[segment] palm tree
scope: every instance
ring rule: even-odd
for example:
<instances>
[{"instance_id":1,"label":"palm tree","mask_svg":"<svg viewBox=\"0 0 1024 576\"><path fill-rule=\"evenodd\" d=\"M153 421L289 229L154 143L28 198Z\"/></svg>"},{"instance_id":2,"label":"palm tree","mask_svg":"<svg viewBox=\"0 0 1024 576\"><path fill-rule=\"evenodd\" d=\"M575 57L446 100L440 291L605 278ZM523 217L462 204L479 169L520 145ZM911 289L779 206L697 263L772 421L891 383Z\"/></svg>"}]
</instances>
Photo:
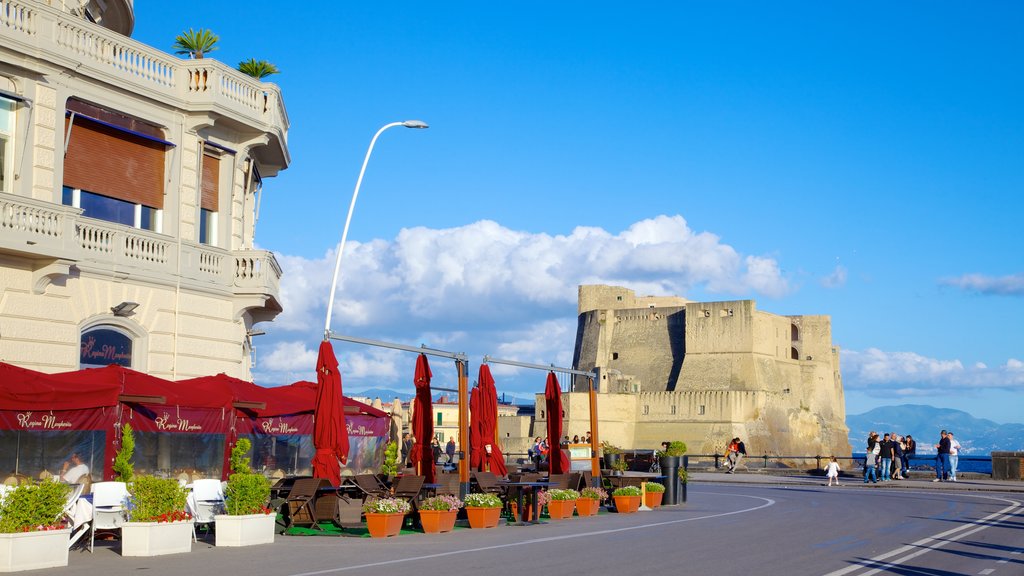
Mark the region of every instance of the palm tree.
<instances>
[{"instance_id":1,"label":"palm tree","mask_svg":"<svg viewBox=\"0 0 1024 576\"><path fill-rule=\"evenodd\" d=\"M219 40L218 36L208 29L202 29L195 31L191 28L186 32L184 32L175 38L175 43L173 47L176 54L188 54L192 57L198 59L202 59L205 53L211 52L217 49L216 44Z\"/></svg>"},{"instance_id":2,"label":"palm tree","mask_svg":"<svg viewBox=\"0 0 1024 576\"><path fill-rule=\"evenodd\" d=\"M237 68L240 72L251 76L257 79L261 80L267 76L279 73L279 69L273 64L267 61L250 58L249 60L240 62Z\"/></svg>"}]
</instances>

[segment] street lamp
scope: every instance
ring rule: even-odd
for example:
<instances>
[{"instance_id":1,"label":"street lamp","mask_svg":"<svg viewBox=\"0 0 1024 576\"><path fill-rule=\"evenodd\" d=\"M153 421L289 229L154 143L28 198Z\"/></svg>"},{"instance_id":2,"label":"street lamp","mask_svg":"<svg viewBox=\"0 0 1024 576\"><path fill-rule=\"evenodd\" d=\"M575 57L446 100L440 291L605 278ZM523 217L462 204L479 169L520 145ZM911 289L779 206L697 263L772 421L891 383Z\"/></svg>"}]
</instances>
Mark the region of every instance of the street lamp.
<instances>
[{"instance_id":1,"label":"street lamp","mask_svg":"<svg viewBox=\"0 0 1024 576\"><path fill-rule=\"evenodd\" d=\"M325 340L328 338L335 294L342 256L351 220L363 177L371 154L378 137L385 131L391 128L399 126L416 129L428 129L428 124L418 120L408 120L401 122L393 122L385 125L376 132L370 143L363 162L355 187L345 223L341 240L338 248L325 322Z\"/></svg>"}]
</instances>

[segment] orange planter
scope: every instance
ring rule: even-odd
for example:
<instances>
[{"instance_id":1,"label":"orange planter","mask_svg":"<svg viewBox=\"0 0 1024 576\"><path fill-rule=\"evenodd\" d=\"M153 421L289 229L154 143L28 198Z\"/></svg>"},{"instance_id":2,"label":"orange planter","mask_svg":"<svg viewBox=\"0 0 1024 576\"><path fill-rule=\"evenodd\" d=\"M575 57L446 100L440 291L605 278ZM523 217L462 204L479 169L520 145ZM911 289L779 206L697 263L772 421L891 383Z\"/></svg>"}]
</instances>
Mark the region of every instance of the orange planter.
<instances>
[{"instance_id":1,"label":"orange planter","mask_svg":"<svg viewBox=\"0 0 1024 576\"><path fill-rule=\"evenodd\" d=\"M421 524L425 533L443 533L453 531L456 520L457 511L433 510L420 510L419 515Z\"/></svg>"},{"instance_id":2,"label":"orange planter","mask_svg":"<svg viewBox=\"0 0 1024 576\"><path fill-rule=\"evenodd\" d=\"M373 513L367 512L365 515L367 527L371 537L378 538L382 538L399 535L404 519L404 514L400 513Z\"/></svg>"},{"instance_id":3,"label":"orange planter","mask_svg":"<svg viewBox=\"0 0 1024 576\"><path fill-rule=\"evenodd\" d=\"M655 508L661 505L664 494L663 492L646 492L645 495L644 503L647 507L651 508Z\"/></svg>"},{"instance_id":4,"label":"orange planter","mask_svg":"<svg viewBox=\"0 0 1024 576\"><path fill-rule=\"evenodd\" d=\"M501 508L465 507L471 528L492 528L498 525Z\"/></svg>"},{"instance_id":5,"label":"orange planter","mask_svg":"<svg viewBox=\"0 0 1024 576\"><path fill-rule=\"evenodd\" d=\"M641 496L613 496L615 503L616 510L620 513L634 513L638 511L641 500Z\"/></svg>"},{"instance_id":6,"label":"orange planter","mask_svg":"<svg viewBox=\"0 0 1024 576\"><path fill-rule=\"evenodd\" d=\"M519 514L517 502L514 501L510 503L512 512L512 515L516 522L524 522L532 520L532 504L525 504L525 518L521 518Z\"/></svg>"},{"instance_id":7,"label":"orange planter","mask_svg":"<svg viewBox=\"0 0 1024 576\"><path fill-rule=\"evenodd\" d=\"M571 518L575 509L576 500L551 500L547 505L550 518L553 520Z\"/></svg>"},{"instance_id":8,"label":"orange planter","mask_svg":"<svg viewBox=\"0 0 1024 576\"><path fill-rule=\"evenodd\" d=\"M590 516L595 515L599 512L600 503L599 499L585 498L576 499L576 510L579 516Z\"/></svg>"}]
</instances>

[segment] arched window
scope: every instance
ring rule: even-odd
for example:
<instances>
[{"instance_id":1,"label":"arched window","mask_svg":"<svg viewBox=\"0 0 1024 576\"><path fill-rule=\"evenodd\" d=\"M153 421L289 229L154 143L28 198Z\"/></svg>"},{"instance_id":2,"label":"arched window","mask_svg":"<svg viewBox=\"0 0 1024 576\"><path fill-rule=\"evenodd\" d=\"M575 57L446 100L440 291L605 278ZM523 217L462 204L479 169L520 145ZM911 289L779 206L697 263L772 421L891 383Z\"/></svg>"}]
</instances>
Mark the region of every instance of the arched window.
<instances>
[{"instance_id":1,"label":"arched window","mask_svg":"<svg viewBox=\"0 0 1024 576\"><path fill-rule=\"evenodd\" d=\"M792 347L791 350L791 359L796 360L800 359L799 358L799 353L797 349L798 348Z\"/></svg>"},{"instance_id":2,"label":"arched window","mask_svg":"<svg viewBox=\"0 0 1024 576\"><path fill-rule=\"evenodd\" d=\"M80 342L80 368L104 367L112 363L126 367L132 367L133 349L133 336L123 329L110 325L99 325L83 331Z\"/></svg>"},{"instance_id":3,"label":"arched window","mask_svg":"<svg viewBox=\"0 0 1024 576\"><path fill-rule=\"evenodd\" d=\"M792 324L791 327L791 340L794 341L798 341L800 338L799 333L799 329L796 324Z\"/></svg>"}]
</instances>

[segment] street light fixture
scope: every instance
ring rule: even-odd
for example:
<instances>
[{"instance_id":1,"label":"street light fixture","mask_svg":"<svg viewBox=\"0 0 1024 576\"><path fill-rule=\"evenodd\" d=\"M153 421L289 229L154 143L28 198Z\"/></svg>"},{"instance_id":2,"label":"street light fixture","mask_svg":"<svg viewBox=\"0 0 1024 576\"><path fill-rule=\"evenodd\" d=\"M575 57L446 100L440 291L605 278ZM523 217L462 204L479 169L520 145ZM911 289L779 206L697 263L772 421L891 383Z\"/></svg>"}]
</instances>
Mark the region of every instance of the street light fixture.
<instances>
[{"instance_id":1,"label":"street light fixture","mask_svg":"<svg viewBox=\"0 0 1024 576\"><path fill-rule=\"evenodd\" d=\"M339 274L342 256L348 233L351 220L363 177L370 157L379 136L388 129L399 126L416 129L425 129L429 127L427 123L419 120L408 120L400 122L393 122L385 125L376 132L370 143L363 162L355 187L344 226L341 240L337 250L336 261L326 315L324 339L328 338L336 288Z\"/></svg>"}]
</instances>

